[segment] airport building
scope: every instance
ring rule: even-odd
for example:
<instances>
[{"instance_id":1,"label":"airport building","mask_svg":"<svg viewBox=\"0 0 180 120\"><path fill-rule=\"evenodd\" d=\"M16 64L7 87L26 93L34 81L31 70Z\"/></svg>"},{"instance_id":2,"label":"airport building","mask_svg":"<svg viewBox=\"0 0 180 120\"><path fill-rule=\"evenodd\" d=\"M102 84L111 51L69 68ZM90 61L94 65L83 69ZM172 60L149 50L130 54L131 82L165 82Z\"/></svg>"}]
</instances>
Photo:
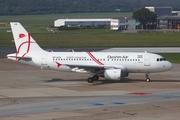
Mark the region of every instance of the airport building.
<instances>
[{"instance_id":1,"label":"airport building","mask_svg":"<svg viewBox=\"0 0 180 120\"><path fill-rule=\"evenodd\" d=\"M157 20L156 25L157 25L156 27L160 29L180 29L180 11L172 11L172 7L167 6L165 7L144 7L155 13L156 15L157 13Z\"/></svg>"},{"instance_id":2,"label":"airport building","mask_svg":"<svg viewBox=\"0 0 180 120\"><path fill-rule=\"evenodd\" d=\"M132 30L136 29L136 20L134 19L121 19L123 20L116 19L112 19L111 22L110 26L111 24L110 28L111 26L111 30Z\"/></svg>"},{"instance_id":3,"label":"airport building","mask_svg":"<svg viewBox=\"0 0 180 120\"><path fill-rule=\"evenodd\" d=\"M127 30L131 29L129 30L135 29L135 25L136 21L133 19L130 20L126 19L122 20L109 18L104 18L106 19L59 19L54 21L54 27L64 27L62 26L69 27L82 27L86 28L90 27L103 28L110 28L112 30Z\"/></svg>"},{"instance_id":4,"label":"airport building","mask_svg":"<svg viewBox=\"0 0 180 120\"><path fill-rule=\"evenodd\" d=\"M105 19L59 19L55 21L54 22L54 26L57 27L65 26L70 27L77 27L81 26L85 27L96 26L94 27L103 26L110 26L110 23L111 19L109 18Z\"/></svg>"},{"instance_id":5,"label":"airport building","mask_svg":"<svg viewBox=\"0 0 180 120\"><path fill-rule=\"evenodd\" d=\"M157 27L161 29L180 29L180 16L164 16L157 18Z\"/></svg>"},{"instance_id":6,"label":"airport building","mask_svg":"<svg viewBox=\"0 0 180 120\"><path fill-rule=\"evenodd\" d=\"M172 14L172 7L168 6L164 6L166 7L144 7L155 13L155 15L156 13L158 17L165 16L171 16Z\"/></svg>"}]
</instances>

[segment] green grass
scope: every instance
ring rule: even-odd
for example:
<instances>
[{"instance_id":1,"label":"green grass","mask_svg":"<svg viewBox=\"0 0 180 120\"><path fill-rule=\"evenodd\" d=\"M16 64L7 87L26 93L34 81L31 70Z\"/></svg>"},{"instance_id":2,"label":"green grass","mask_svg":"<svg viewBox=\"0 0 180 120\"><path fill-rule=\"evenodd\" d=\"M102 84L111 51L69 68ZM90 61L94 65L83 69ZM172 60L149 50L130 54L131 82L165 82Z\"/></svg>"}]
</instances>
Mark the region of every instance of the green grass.
<instances>
[{"instance_id":1,"label":"green grass","mask_svg":"<svg viewBox=\"0 0 180 120\"><path fill-rule=\"evenodd\" d=\"M60 31L55 33L49 32L45 30L47 28L38 27L40 28L28 27L27 28L27 29L31 34L36 41L43 47L160 47L179 47L180 45L180 33L142 33L132 34L134 33L124 34L123 33L116 31L112 31L108 30L108 33L105 29L97 30L80 30ZM11 40L13 40L12 35L12 33L7 33L6 31L11 29L2 29L4 30L0 30L0 46L14 46L14 43L11 43Z\"/></svg>"},{"instance_id":2,"label":"green grass","mask_svg":"<svg viewBox=\"0 0 180 120\"><path fill-rule=\"evenodd\" d=\"M9 16L0 16L0 22L17 22L17 21L22 23L23 25L28 26L41 26L48 27L53 25L55 20L59 19L82 18L109 18L120 19L124 19L125 16L129 18L133 17L132 16L132 12L111 12L107 13L77 13L61 14L56 14L40 15L25 15Z\"/></svg>"},{"instance_id":3,"label":"green grass","mask_svg":"<svg viewBox=\"0 0 180 120\"><path fill-rule=\"evenodd\" d=\"M52 26L54 21L55 20L61 18L123 18L124 16L129 17L133 16L131 12L127 13L116 12L112 13L79 13L63 14L41 15L36 15L14 16L1 16L0 18L0 22L4 22L17 21L22 23L22 24L28 31L36 40L42 47L152 47L159 46L163 47L168 46L174 47L172 46L180 46L180 33L157 33L151 32L153 33L146 32L148 33L142 32L144 33L130 34L124 34L118 31L112 31L103 29L93 30L90 29L86 30L77 30L61 31L54 33L46 31L46 28ZM8 33L5 31L10 30L10 27L6 27L5 29L3 25L0 25L0 46L14 46L14 43L10 42L13 40L12 35L12 33Z\"/></svg>"},{"instance_id":4,"label":"green grass","mask_svg":"<svg viewBox=\"0 0 180 120\"><path fill-rule=\"evenodd\" d=\"M22 23L22 24L33 37L41 47L64 47L68 48L79 47L159 47L157 46L164 47L180 47L180 33L175 33L169 32L165 33L145 32L135 34L133 33L125 34L118 31L112 31L104 29L98 29L94 30L90 29L86 30L82 29L77 30L61 31L54 33L46 31L46 28L51 26L54 24L54 20L62 18L113 18L124 19L124 16L128 17L129 19L132 15L132 13L73 13L69 14L63 14L41 15L37 15L15 16L0 16L0 23L3 22L17 21ZM0 24L0 46L9 46L14 47L14 43L11 41L13 40L12 33L7 32L7 30L10 30L10 27L4 27L4 25ZM168 60L174 63L180 63L180 54L176 54L172 53L174 54L160 54L163 56Z\"/></svg>"}]
</instances>

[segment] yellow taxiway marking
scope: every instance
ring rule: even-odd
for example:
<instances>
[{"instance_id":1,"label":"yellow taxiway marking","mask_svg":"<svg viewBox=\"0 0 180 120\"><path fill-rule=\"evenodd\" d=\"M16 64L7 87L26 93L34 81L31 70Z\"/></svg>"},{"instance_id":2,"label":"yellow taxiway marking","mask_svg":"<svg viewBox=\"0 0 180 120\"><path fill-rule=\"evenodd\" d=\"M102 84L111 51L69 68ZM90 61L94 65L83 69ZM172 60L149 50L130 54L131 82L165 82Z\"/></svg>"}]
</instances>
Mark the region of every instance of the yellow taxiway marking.
<instances>
[{"instance_id":1,"label":"yellow taxiway marking","mask_svg":"<svg viewBox=\"0 0 180 120\"><path fill-rule=\"evenodd\" d=\"M0 96L4 98L11 99L11 101L5 104L1 105L0 106L0 107L7 106L13 104L13 103L15 100L14 99L4 95L0 95Z\"/></svg>"}]
</instances>

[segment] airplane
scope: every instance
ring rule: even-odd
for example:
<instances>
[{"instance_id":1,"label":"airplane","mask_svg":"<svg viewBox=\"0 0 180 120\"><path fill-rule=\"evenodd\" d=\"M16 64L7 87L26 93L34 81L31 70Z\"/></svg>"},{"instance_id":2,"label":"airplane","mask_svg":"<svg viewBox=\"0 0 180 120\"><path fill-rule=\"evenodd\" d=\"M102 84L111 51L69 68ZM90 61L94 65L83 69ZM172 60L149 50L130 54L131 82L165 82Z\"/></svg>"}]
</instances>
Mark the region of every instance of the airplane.
<instances>
[{"instance_id":1,"label":"airplane","mask_svg":"<svg viewBox=\"0 0 180 120\"><path fill-rule=\"evenodd\" d=\"M146 81L149 82L150 80L149 74L152 73L167 71L173 68L173 65L163 57L157 54L145 52L89 52L73 52L75 51L67 52L49 52L42 49L25 29L19 22L10 22L12 32L14 39L17 52L16 53L8 54L6 58L13 60L23 63L31 65L38 66L42 68L46 68L54 70L64 71L68 72L87 73L90 75L87 80L87 82L91 83L94 81L99 79L99 77L103 77L109 80L119 80L124 77L128 77L129 73L145 73Z\"/></svg>"}]
</instances>

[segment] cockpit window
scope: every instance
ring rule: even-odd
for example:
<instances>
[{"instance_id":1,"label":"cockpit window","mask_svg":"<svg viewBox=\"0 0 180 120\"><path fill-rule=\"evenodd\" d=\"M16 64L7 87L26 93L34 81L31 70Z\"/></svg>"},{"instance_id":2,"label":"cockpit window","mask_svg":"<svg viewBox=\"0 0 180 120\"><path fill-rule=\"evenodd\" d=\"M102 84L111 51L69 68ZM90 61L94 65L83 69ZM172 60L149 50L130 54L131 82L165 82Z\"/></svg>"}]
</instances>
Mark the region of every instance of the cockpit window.
<instances>
[{"instance_id":1,"label":"cockpit window","mask_svg":"<svg viewBox=\"0 0 180 120\"><path fill-rule=\"evenodd\" d=\"M165 57L164 59L163 57L163 61L166 61Z\"/></svg>"},{"instance_id":2,"label":"cockpit window","mask_svg":"<svg viewBox=\"0 0 180 120\"><path fill-rule=\"evenodd\" d=\"M166 59L164 58L157 58L157 61L166 61Z\"/></svg>"}]
</instances>

